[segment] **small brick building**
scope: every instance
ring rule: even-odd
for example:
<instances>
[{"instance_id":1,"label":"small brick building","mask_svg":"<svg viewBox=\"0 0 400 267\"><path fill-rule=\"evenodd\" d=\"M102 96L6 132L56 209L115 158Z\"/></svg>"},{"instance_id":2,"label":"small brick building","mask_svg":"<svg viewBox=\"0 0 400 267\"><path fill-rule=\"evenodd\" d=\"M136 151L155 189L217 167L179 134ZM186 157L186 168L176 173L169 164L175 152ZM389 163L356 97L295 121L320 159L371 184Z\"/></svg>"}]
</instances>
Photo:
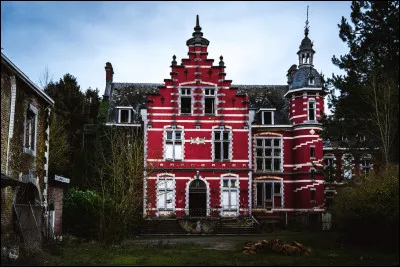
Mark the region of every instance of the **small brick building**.
<instances>
[{"instance_id":1,"label":"small brick building","mask_svg":"<svg viewBox=\"0 0 400 267\"><path fill-rule=\"evenodd\" d=\"M47 207L49 151L49 118L51 110L55 102L36 85L9 59L2 52L1 57L1 202L1 242L3 248L13 245L18 245L21 240L26 246L33 247L40 246L42 238L46 232L45 223L47 217L45 211Z\"/></svg>"}]
</instances>

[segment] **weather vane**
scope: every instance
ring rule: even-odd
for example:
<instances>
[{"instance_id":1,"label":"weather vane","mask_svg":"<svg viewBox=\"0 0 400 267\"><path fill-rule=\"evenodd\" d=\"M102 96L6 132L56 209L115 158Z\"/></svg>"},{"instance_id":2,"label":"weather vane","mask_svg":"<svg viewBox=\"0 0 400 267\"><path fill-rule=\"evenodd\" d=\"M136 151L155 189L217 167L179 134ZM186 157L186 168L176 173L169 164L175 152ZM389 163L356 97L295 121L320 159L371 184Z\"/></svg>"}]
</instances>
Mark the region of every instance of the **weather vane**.
<instances>
[{"instance_id":1,"label":"weather vane","mask_svg":"<svg viewBox=\"0 0 400 267\"><path fill-rule=\"evenodd\" d=\"M309 28L308 24L309 24L308 18L308 14L309 6L307 6L307 17L305 29L305 35L308 36Z\"/></svg>"}]
</instances>

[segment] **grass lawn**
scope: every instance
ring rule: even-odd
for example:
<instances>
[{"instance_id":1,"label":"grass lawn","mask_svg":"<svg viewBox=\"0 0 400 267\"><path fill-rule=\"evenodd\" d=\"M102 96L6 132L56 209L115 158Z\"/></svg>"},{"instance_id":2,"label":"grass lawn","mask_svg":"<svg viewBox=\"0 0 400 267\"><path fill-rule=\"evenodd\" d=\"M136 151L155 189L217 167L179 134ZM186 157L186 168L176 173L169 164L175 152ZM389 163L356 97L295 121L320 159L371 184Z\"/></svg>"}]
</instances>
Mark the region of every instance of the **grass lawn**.
<instances>
[{"instance_id":1,"label":"grass lawn","mask_svg":"<svg viewBox=\"0 0 400 267\"><path fill-rule=\"evenodd\" d=\"M44 250L34 263L38 265L50 266L65 265L166 265L183 265L218 266L229 265L233 266L272 265L384 265L399 265L399 255L398 251L385 252L371 249L351 247L343 247L340 243L336 242L334 233L311 232L284 232L268 234L268 239L279 238L286 241L297 241L314 250L311 256L288 256L275 253L258 254L249 256L242 254L242 249L245 242L237 240L233 250L220 250L210 249L210 245L202 243L191 242L185 243L169 244L164 242L143 245L135 244L124 246L103 247L94 243L76 244L69 243L64 245L59 253L54 253Z\"/></svg>"}]
</instances>

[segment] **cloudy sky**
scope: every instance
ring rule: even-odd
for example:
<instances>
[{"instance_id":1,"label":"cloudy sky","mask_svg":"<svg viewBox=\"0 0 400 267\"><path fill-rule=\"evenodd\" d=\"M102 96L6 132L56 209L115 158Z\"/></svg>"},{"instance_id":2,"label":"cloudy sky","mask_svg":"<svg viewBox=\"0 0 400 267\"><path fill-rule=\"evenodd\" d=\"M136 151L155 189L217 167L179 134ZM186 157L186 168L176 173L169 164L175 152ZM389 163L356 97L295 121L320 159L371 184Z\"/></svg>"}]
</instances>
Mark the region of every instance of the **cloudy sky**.
<instances>
[{"instance_id":1,"label":"cloudy sky","mask_svg":"<svg viewBox=\"0 0 400 267\"><path fill-rule=\"evenodd\" d=\"M307 4L309 6L310 38L314 43L315 54L314 67L328 76L344 73L330 62L333 55L339 56L348 52L347 46L339 38L338 24L342 16L349 17L351 2L318 2L314 1L278 2L107 2L21 2L1 1L1 51L34 81L39 84L39 78L47 65L55 81L68 72L76 77L83 91L90 87L99 89L102 96L105 86L105 62L110 61L114 68L114 82L143 82L162 83L164 79L169 77L172 55L176 54L178 63L187 56L186 40L191 38L195 24L195 18L198 13L204 37L210 40L209 50L209 58L214 58L217 62L220 55L224 55L227 77L235 84L286 84L286 73L291 64L298 64L296 54L304 34Z\"/></svg>"}]
</instances>

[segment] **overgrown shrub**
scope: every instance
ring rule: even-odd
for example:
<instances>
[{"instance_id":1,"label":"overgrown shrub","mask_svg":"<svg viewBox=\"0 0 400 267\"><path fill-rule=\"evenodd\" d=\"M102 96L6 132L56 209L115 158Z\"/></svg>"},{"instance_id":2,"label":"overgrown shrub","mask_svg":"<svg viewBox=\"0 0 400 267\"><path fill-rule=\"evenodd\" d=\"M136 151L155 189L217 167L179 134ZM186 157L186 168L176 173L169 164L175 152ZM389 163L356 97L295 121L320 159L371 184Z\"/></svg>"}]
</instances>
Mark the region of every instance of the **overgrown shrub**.
<instances>
[{"instance_id":1,"label":"overgrown shrub","mask_svg":"<svg viewBox=\"0 0 400 267\"><path fill-rule=\"evenodd\" d=\"M386 247L398 248L399 242L399 171L398 165L391 167L379 174L371 174L367 177L357 177L358 181L351 184L339 190L333 206L333 215L337 226L344 234L345 239L353 243Z\"/></svg>"},{"instance_id":2,"label":"overgrown shrub","mask_svg":"<svg viewBox=\"0 0 400 267\"><path fill-rule=\"evenodd\" d=\"M63 206L63 227L65 230L65 232L80 238L91 239L97 239L98 230L98 226L100 218L100 212L101 198L95 191L87 190L81 190L76 188L72 188L64 197Z\"/></svg>"}]
</instances>

